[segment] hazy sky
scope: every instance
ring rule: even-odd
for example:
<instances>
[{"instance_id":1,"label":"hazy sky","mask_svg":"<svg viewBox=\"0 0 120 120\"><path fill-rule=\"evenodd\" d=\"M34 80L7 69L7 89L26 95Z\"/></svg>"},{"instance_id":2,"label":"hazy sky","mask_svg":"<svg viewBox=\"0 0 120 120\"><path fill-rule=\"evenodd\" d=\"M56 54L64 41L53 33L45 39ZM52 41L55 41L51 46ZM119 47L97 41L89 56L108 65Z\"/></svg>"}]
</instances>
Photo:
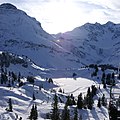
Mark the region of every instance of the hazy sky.
<instances>
[{"instance_id":1,"label":"hazy sky","mask_svg":"<svg viewBox=\"0 0 120 120\"><path fill-rule=\"evenodd\" d=\"M76 27L80 26L88 22L91 23L93 23L98 22L103 24L107 22L107 21L111 21L116 23L120 23L120 0L0 0L0 4L3 3L7 2L12 3L18 8L23 10L29 15L36 18L37 20L41 22L43 29L49 33L53 33L64 32L70 30L71 30Z\"/></svg>"}]
</instances>

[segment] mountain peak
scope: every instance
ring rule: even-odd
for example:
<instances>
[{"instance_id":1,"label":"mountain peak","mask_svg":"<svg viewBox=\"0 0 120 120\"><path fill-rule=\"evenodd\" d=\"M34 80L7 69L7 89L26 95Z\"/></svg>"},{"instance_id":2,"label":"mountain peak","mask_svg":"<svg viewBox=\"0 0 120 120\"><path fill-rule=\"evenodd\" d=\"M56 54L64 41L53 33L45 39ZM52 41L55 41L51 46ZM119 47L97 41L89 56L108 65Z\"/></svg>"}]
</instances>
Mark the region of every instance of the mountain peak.
<instances>
[{"instance_id":1,"label":"mountain peak","mask_svg":"<svg viewBox=\"0 0 120 120\"><path fill-rule=\"evenodd\" d=\"M0 8L9 9L17 9L17 7L9 3L4 3L0 5Z\"/></svg>"},{"instance_id":2,"label":"mountain peak","mask_svg":"<svg viewBox=\"0 0 120 120\"><path fill-rule=\"evenodd\" d=\"M116 24L110 21L109 21L104 25L108 26L112 26Z\"/></svg>"}]
</instances>

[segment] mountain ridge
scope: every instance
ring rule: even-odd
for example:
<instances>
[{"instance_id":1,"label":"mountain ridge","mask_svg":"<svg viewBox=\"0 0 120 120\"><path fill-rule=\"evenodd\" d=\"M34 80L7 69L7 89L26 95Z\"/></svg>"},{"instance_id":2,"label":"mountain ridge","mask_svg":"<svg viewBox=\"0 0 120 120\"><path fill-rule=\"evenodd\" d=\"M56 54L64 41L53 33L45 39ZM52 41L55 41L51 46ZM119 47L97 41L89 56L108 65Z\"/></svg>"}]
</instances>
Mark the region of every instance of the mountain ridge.
<instances>
[{"instance_id":1,"label":"mountain ridge","mask_svg":"<svg viewBox=\"0 0 120 120\"><path fill-rule=\"evenodd\" d=\"M47 68L53 67L54 68L57 66L61 66L60 64L56 63L55 65L56 61L58 61L58 63L60 58L62 62L67 60L62 60L60 57L61 52L63 52L61 48L59 48L53 40L54 40L54 37L46 32L45 32L41 26L41 22L40 24L36 19L29 16L24 12L18 9L8 9L8 8L12 8L11 7L11 4L3 4L1 8L0 6L0 17L3 19L0 19L0 27L1 25L0 32L0 38L1 44L0 42L1 51L6 51L15 53L19 55L21 55L23 54L27 56L33 60L36 63ZM59 53L59 55L54 55L55 53ZM54 57L56 57L55 61L54 58ZM52 64L51 61L54 61ZM69 53L64 53L67 54ZM65 61L64 63L66 64Z\"/></svg>"},{"instance_id":2,"label":"mountain ridge","mask_svg":"<svg viewBox=\"0 0 120 120\"><path fill-rule=\"evenodd\" d=\"M120 24L116 24L109 21L105 24L101 25L102 24L98 23L93 24L87 23L80 27L78 27L70 31L63 33L57 35L56 38L61 40L62 42L64 41L70 44L64 45L63 47L66 48L69 46L69 50L70 49L72 45L73 47L79 49L76 51L86 54L87 57L83 56L87 59L89 59L89 54L91 54L90 58L93 55L90 52L97 55L93 56L94 57L100 57L100 55L104 55L103 56L103 58L98 58L98 62L93 60L91 62L99 63L100 59L102 60L103 59L107 62L111 64L112 62L109 61L110 60L105 60L104 57L106 57L106 59L111 59L112 55L111 54L107 55L110 48L114 50L110 53L114 54L115 50L120 48L114 48L114 47L118 42L119 44L120 32ZM63 45L59 42L59 43L61 46ZM113 60L113 64L114 62L116 65L116 63ZM99 56L96 54L99 54L100 52L100 54ZM117 63L117 58L116 61ZM105 62L100 62L103 63ZM85 50L86 48L86 52ZM88 53L88 57L87 55ZM87 61L86 62L87 64Z\"/></svg>"},{"instance_id":3,"label":"mountain ridge","mask_svg":"<svg viewBox=\"0 0 120 120\"><path fill-rule=\"evenodd\" d=\"M87 65L92 63L99 64L110 64L117 65L118 63L119 56L120 52L120 47L119 49L120 44L119 40L120 36L120 24L116 24L109 21L105 24L101 25L100 23L90 24L92 23L87 23L80 27L78 27L72 30L67 32L54 35L51 35L44 31L42 27L40 22L36 21L36 19L27 15L24 11L17 9L14 5L7 3L0 5L0 18L1 16L0 23L0 45L1 51L6 51L10 52L15 53L21 56L22 55L28 56L31 59L38 65L47 68L78 68L84 65Z\"/></svg>"},{"instance_id":4,"label":"mountain ridge","mask_svg":"<svg viewBox=\"0 0 120 120\"><path fill-rule=\"evenodd\" d=\"M17 7L10 3L4 3L0 5L0 8L7 9L15 9L13 10L17 9Z\"/></svg>"}]
</instances>

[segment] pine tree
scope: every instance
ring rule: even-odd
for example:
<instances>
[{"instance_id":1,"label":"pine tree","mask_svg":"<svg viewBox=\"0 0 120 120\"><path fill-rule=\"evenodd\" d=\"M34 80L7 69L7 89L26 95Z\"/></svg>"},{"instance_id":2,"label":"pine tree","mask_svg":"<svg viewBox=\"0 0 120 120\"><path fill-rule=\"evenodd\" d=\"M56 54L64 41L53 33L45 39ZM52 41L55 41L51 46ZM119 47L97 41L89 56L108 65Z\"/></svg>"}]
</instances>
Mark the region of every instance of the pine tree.
<instances>
[{"instance_id":1,"label":"pine tree","mask_svg":"<svg viewBox=\"0 0 120 120\"><path fill-rule=\"evenodd\" d=\"M27 81L28 81L32 84L34 84L35 81L33 76L27 76Z\"/></svg>"},{"instance_id":2,"label":"pine tree","mask_svg":"<svg viewBox=\"0 0 120 120\"><path fill-rule=\"evenodd\" d=\"M74 110L74 120L78 120L78 115L77 106Z\"/></svg>"},{"instance_id":3,"label":"pine tree","mask_svg":"<svg viewBox=\"0 0 120 120\"><path fill-rule=\"evenodd\" d=\"M34 93L33 94L33 100L36 100Z\"/></svg>"},{"instance_id":4,"label":"pine tree","mask_svg":"<svg viewBox=\"0 0 120 120\"><path fill-rule=\"evenodd\" d=\"M12 102L10 97L8 102L9 106L8 111L10 112L14 111L12 110L13 106L12 108Z\"/></svg>"},{"instance_id":5,"label":"pine tree","mask_svg":"<svg viewBox=\"0 0 120 120\"><path fill-rule=\"evenodd\" d=\"M58 98L56 94L55 94L53 99L52 108L51 120L60 120L59 114L58 103Z\"/></svg>"},{"instance_id":6,"label":"pine tree","mask_svg":"<svg viewBox=\"0 0 120 120\"><path fill-rule=\"evenodd\" d=\"M12 77L14 81L17 80L17 75L16 74L12 72Z\"/></svg>"},{"instance_id":7,"label":"pine tree","mask_svg":"<svg viewBox=\"0 0 120 120\"><path fill-rule=\"evenodd\" d=\"M76 102L74 97L72 97L72 105L76 105Z\"/></svg>"},{"instance_id":8,"label":"pine tree","mask_svg":"<svg viewBox=\"0 0 120 120\"><path fill-rule=\"evenodd\" d=\"M112 79L115 79L115 76L113 71L112 75Z\"/></svg>"},{"instance_id":9,"label":"pine tree","mask_svg":"<svg viewBox=\"0 0 120 120\"><path fill-rule=\"evenodd\" d=\"M38 117L37 106L33 104L30 114L29 119L32 120L37 120Z\"/></svg>"},{"instance_id":10,"label":"pine tree","mask_svg":"<svg viewBox=\"0 0 120 120\"><path fill-rule=\"evenodd\" d=\"M113 71L112 76L111 85L114 86L115 86L115 76Z\"/></svg>"},{"instance_id":11,"label":"pine tree","mask_svg":"<svg viewBox=\"0 0 120 120\"><path fill-rule=\"evenodd\" d=\"M115 86L115 79L113 79L112 82L112 86Z\"/></svg>"},{"instance_id":12,"label":"pine tree","mask_svg":"<svg viewBox=\"0 0 120 120\"><path fill-rule=\"evenodd\" d=\"M86 103L89 110L90 109L91 111L93 104L93 96L91 91L90 93L90 88L89 86L87 93L86 99Z\"/></svg>"},{"instance_id":13,"label":"pine tree","mask_svg":"<svg viewBox=\"0 0 120 120\"><path fill-rule=\"evenodd\" d=\"M106 80L106 84L111 85L111 74L107 74Z\"/></svg>"},{"instance_id":14,"label":"pine tree","mask_svg":"<svg viewBox=\"0 0 120 120\"><path fill-rule=\"evenodd\" d=\"M105 78L106 76L104 72L103 72L101 80L103 85L104 81L105 83Z\"/></svg>"},{"instance_id":15,"label":"pine tree","mask_svg":"<svg viewBox=\"0 0 120 120\"><path fill-rule=\"evenodd\" d=\"M106 83L104 79L103 82L103 88L106 88Z\"/></svg>"},{"instance_id":16,"label":"pine tree","mask_svg":"<svg viewBox=\"0 0 120 120\"><path fill-rule=\"evenodd\" d=\"M110 86L110 98L112 98L112 86Z\"/></svg>"},{"instance_id":17,"label":"pine tree","mask_svg":"<svg viewBox=\"0 0 120 120\"><path fill-rule=\"evenodd\" d=\"M19 84L20 82L21 75L19 71L18 80Z\"/></svg>"},{"instance_id":18,"label":"pine tree","mask_svg":"<svg viewBox=\"0 0 120 120\"><path fill-rule=\"evenodd\" d=\"M1 72L1 81L2 85L4 83L7 84L5 83L9 80L8 79L7 75L3 72L2 74Z\"/></svg>"},{"instance_id":19,"label":"pine tree","mask_svg":"<svg viewBox=\"0 0 120 120\"><path fill-rule=\"evenodd\" d=\"M105 68L101 66L101 71L104 72L105 70Z\"/></svg>"},{"instance_id":20,"label":"pine tree","mask_svg":"<svg viewBox=\"0 0 120 120\"><path fill-rule=\"evenodd\" d=\"M62 93L62 89L61 88L57 91L61 93Z\"/></svg>"},{"instance_id":21,"label":"pine tree","mask_svg":"<svg viewBox=\"0 0 120 120\"><path fill-rule=\"evenodd\" d=\"M88 101L88 109L92 110L93 102L93 98L91 93L87 96L88 98L87 97Z\"/></svg>"},{"instance_id":22,"label":"pine tree","mask_svg":"<svg viewBox=\"0 0 120 120\"><path fill-rule=\"evenodd\" d=\"M83 102L82 93L80 93L79 97L78 95L77 107L78 109L82 109L83 107Z\"/></svg>"},{"instance_id":23,"label":"pine tree","mask_svg":"<svg viewBox=\"0 0 120 120\"><path fill-rule=\"evenodd\" d=\"M70 120L70 112L66 103L64 109L62 112L62 120Z\"/></svg>"},{"instance_id":24,"label":"pine tree","mask_svg":"<svg viewBox=\"0 0 120 120\"><path fill-rule=\"evenodd\" d=\"M87 109L87 105L88 101L87 96L84 96L83 103L84 110L85 109Z\"/></svg>"},{"instance_id":25,"label":"pine tree","mask_svg":"<svg viewBox=\"0 0 120 120\"><path fill-rule=\"evenodd\" d=\"M34 115L34 120L37 120L38 116L37 107L35 103Z\"/></svg>"},{"instance_id":26,"label":"pine tree","mask_svg":"<svg viewBox=\"0 0 120 120\"><path fill-rule=\"evenodd\" d=\"M49 78L48 81L49 83L53 83L53 79L51 78Z\"/></svg>"},{"instance_id":27,"label":"pine tree","mask_svg":"<svg viewBox=\"0 0 120 120\"><path fill-rule=\"evenodd\" d=\"M66 102L67 106L71 106L72 104L72 102L70 96L67 96L67 101Z\"/></svg>"},{"instance_id":28,"label":"pine tree","mask_svg":"<svg viewBox=\"0 0 120 120\"><path fill-rule=\"evenodd\" d=\"M33 104L30 114L29 119L32 120L34 115L34 106Z\"/></svg>"},{"instance_id":29,"label":"pine tree","mask_svg":"<svg viewBox=\"0 0 120 120\"><path fill-rule=\"evenodd\" d=\"M102 105L105 106L106 106L105 99L105 94L103 94L102 99Z\"/></svg>"},{"instance_id":30,"label":"pine tree","mask_svg":"<svg viewBox=\"0 0 120 120\"><path fill-rule=\"evenodd\" d=\"M92 89L91 93L92 91L92 98L95 94L96 96L97 88L94 86L96 85L92 85L91 87Z\"/></svg>"},{"instance_id":31,"label":"pine tree","mask_svg":"<svg viewBox=\"0 0 120 120\"><path fill-rule=\"evenodd\" d=\"M74 99L74 97L72 93L71 96L67 96L67 101L66 102L67 106L75 105L76 103Z\"/></svg>"},{"instance_id":32,"label":"pine tree","mask_svg":"<svg viewBox=\"0 0 120 120\"><path fill-rule=\"evenodd\" d=\"M2 78L2 74L1 72L1 76L0 81L1 79L0 83L3 84L4 82Z\"/></svg>"},{"instance_id":33,"label":"pine tree","mask_svg":"<svg viewBox=\"0 0 120 120\"><path fill-rule=\"evenodd\" d=\"M87 96L89 96L90 92L90 87L88 87Z\"/></svg>"},{"instance_id":34,"label":"pine tree","mask_svg":"<svg viewBox=\"0 0 120 120\"><path fill-rule=\"evenodd\" d=\"M22 117L20 117L19 120L22 120Z\"/></svg>"},{"instance_id":35,"label":"pine tree","mask_svg":"<svg viewBox=\"0 0 120 120\"><path fill-rule=\"evenodd\" d=\"M114 104L109 103L109 112L110 120L117 120L118 111L117 110L116 106L112 105Z\"/></svg>"},{"instance_id":36,"label":"pine tree","mask_svg":"<svg viewBox=\"0 0 120 120\"><path fill-rule=\"evenodd\" d=\"M98 67L96 63L95 68L96 72L98 72Z\"/></svg>"},{"instance_id":37,"label":"pine tree","mask_svg":"<svg viewBox=\"0 0 120 120\"><path fill-rule=\"evenodd\" d=\"M97 106L100 108L101 106L101 101L99 97Z\"/></svg>"}]
</instances>

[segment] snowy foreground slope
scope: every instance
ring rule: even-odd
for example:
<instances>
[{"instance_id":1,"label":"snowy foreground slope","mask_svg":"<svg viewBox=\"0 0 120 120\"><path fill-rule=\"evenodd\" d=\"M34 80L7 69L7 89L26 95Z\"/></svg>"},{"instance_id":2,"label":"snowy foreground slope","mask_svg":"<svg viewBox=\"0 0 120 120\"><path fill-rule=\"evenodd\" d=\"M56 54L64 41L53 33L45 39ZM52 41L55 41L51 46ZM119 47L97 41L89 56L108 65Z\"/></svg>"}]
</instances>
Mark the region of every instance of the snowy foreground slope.
<instances>
[{"instance_id":1,"label":"snowy foreground slope","mask_svg":"<svg viewBox=\"0 0 120 120\"><path fill-rule=\"evenodd\" d=\"M26 78L21 78L21 80L25 82L25 85L21 86L23 87L18 87L17 85L14 87L5 87L5 85L0 85L0 119L3 120L15 120L18 116L18 118L22 117L24 119L22 120L26 120L30 114L30 111L34 102L37 106L38 114L38 120L47 120L46 118L46 114L50 112L52 108L51 105L53 101L54 92L55 90L57 91L57 95L61 98L62 101L66 101L66 97L65 96L72 94L76 97L74 98L77 99L77 95L78 97L79 93L83 93L83 95L85 95L87 91L88 87L91 87L91 85L97 85L95 86L99 87L99 80L97 81L90 79L90 74L92 70L82 69L78 71L76 69L76 71L78 75L82 76L75 79L71 78L54 78L53 80L53 84L51 83L49 83L44 79L37 75L35 78L34 88L33 85L26 81ZM109 120L108 111L106 107L97 108L97 101L98 97L102 97L103 92L108 100L109 100L109 92L108 94L109 88L105 90L101 84L101 90L97 92L97 94L95 98L93 109L91 110L88 109L78 110L78 114L81 115L82 115L83 120L101 120L106 119L104 120ZM13 112L8 112L4 109L8 108L8 103L7 103L9 98L13 99L12 100L13 108ZM16 70L16 68L11 65L7 70L17 71ZM59 108L62 109L63 109L65 103L61 103L59 100ZM21 71L25 72L24 68L19 65L20 71ZM62 93L58 92L60 88L64 89L64 93ZM66 73L68 76L74 72L72 71L68 71L70 72ZM43 84L43 88L40 90L39 91L39 86ZM36 100L33 100L33 93L35 94L36 98ZM74 109L75 107L76 106L71 106L71 110ZM71 117L73 116L73 112L71 111ZM83 76L87 77L89 78L83 78ZM51 72L50 70L47 71ZM31 66L27 67L30 68L30 67ZM46 70L43 71L46 72ZM57 70L56 73L57 75Z\"/></svg>"},{"instance_id":2,"label":"snowy foreground slope","mask_svg":"<svg viewBox=\"0 0 120 120\"><path fill-rule=\"evenodd\" d=\"M18 83L19 82L15 81L13 86L8 86L9 81L7 84L1 84L0 82L0 119L3 120L15 120L17 117L19 120L20 116L24 120L28 119L33 104L37 105L38 116L38 120L47 120L46 118L46 114L50 113L50 112L52 108L53 98L56 90L56 92L59 98L59 110L63 110L65 104L66 98L66 96L73 94L75 98L76 101L77 99L79 94L82 93L84 97L84 95L86 95L88 87L91 87L91 85L95 85L98 89L100 87L97 92L97 94L94 98L94 102L92 110L86 109L81 109L83 110L78 109L78 116L82 115L83 120L109 120L108 107L109 106L99 108L97 107L98 99L100 96L101 98L104 93L108 103L110 100L110 96L109 94L110 88L108 87L104 89L100 79L101 79L102 71L100 70L98 71L98 75L99 79L96 77L91 77L91 73L95 70L93 68L67 69L66 70L48 69L41 68L33 63L29 58L25 58L20 56L13 55L15 54L6 53L6 54L12 56L9 58L13 58L12 57L18 61L10 64L9 67L6 68L7 72L12 71L18 75L19 71L20 72L22 76L20 80L24 83L22 87L18 87ZM12 100L13 112L9 112L5 110L8 108L8 99L11 98ZM26 79L28 75L31 75L35 77L35 80L34 85L30 83ZM70 106L70 112L71 120L73 117L73 111L76 106L77 105L72 105L74 106ZM112 92L120 92L120 83L118 82L117 86L114 87L114 91ZM45 77L52 77L53 79L53 83L49 83L46 79ZM27 67L23 66L24 62L20 64L19 60L24 60L28 66ZM77 74L77 78L73 78L73 73ZM60 87L65 92L63 93L59 92ZM33 100L33 93L34 93L36 100ZM8 79L12 79L11 78L8 74ZM41 89L39 88L42 84L43 87ZM0 74L2 74L1 70ZM3 52L0 53L3 54ZM111 71L106 71L109 72ZM62 76L64 77L59 77Z\"/></svg>"},{"instance_id":3,"label":"snowy foreground slope","mask_svg":"<svg viewBox=\"0 0 120 120\"><path fill-rule=\"evenodd\" d=\"M21 88L11 88L11 91L9 88L1 87L0 88L2 98L1 96L0 99L0 116L1 120L6 120L9 116L9 120L15 120L16 116L16 112L19 117L22 116L23 120L27 119L30 113L31 108L34 102L35 103L37 104L38 112L38 120L42 120L44 118L45 114L45 113L50 112L51 107L52 95L47 89L47 91L43 89L40 92L38 86L35 86L34 91L35 93L38 92L37 95L37 99L34 101L32 101L31 90L32 92L33 88L32 86L28 84L28 85ZM103 108L105 107L99 108L98 108L96 104L93 109L94 110L80 110L80 113L78 114L82 114L84 120L103 120L105 118L108 120L108 114L107 109ZM6 109L8 105L7 100L8 102L8 98L12 98L13 106L13 112L6 112L5 107ZM66 89L69 89L64 87L66 86L63 86L67 93L75 90L75 89L71 87L69 87L70 91ZM86 91L85 87L88 87L87 83L86 86L82 87L78 90L75 91L78 92L79 92L79 90L84 88L85 89L81 91L83 92L83 91L87 92ZM81 84L80 80L82 79L80 78L78 78L78 81L76 81L77 84ZM72 78L68 80L70 81L68 82L75 82ZM88 80L84 80L83 84L88 81L89 84L91 82ZM63 104L60 103L59 105L62 109ZM66 78L65 80L67 80ZM74 87L74 83L73 86ZM49 96L49 100L48 98Z\"/></svg>"}]
</instances>

